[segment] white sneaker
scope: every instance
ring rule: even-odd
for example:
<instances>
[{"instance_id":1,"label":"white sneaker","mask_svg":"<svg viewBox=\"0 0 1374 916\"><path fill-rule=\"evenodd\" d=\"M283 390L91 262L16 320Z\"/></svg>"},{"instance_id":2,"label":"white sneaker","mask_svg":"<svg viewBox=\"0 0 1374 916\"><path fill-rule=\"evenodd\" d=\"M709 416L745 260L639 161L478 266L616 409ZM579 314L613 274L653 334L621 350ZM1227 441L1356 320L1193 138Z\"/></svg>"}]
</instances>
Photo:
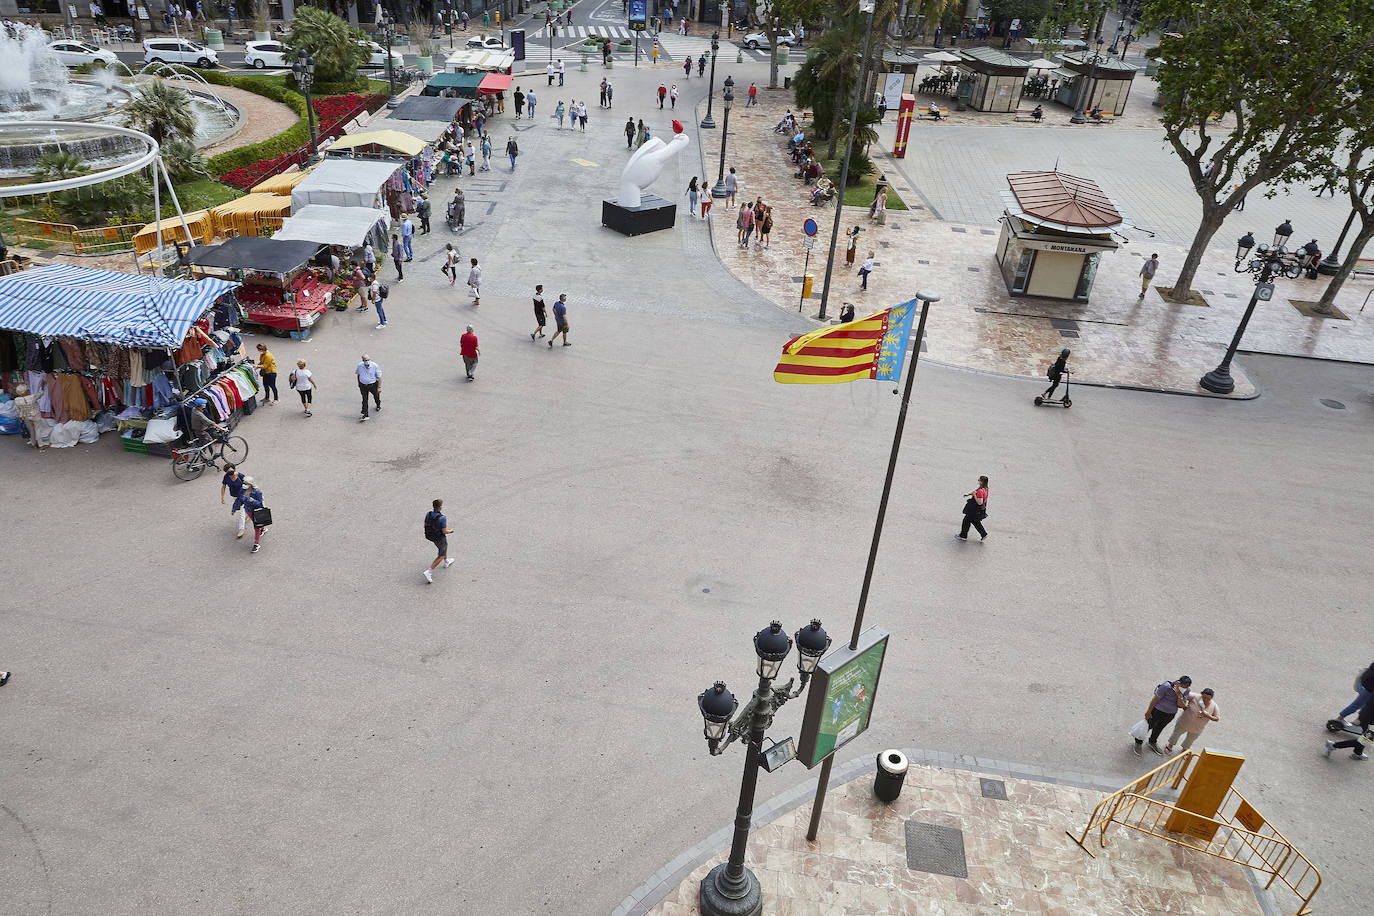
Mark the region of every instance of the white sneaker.
<instances>
[{"instance_id":1,"label":"white sneaker","mask_svg":"<svg viewBox=\"0 0 1374 916\"><path fill-rule=\"evenodd\" d=\"M384 323L383 323L376 326L376 329L384 329L388 326Z\"/></svg>"},{"instance_id":2,"label":"white sneaker","mask_svg":"<svg viewBox=\"0 0 1374 916\"><path fill-rule=\"evenodd\" d=\"M443 568L447 568L455 562L455 558L446 558L442 564Z\"/></svg>"},{"instance_id":3,"label":"white sneaker","mask_svg":"<svg viewBox=\"0 0 1374 916\"><path fill-rule=\"evenodd\" d=\"M429 568L422 571L422 575L427 582L431 584L433 583L432 572Z\"/></svg>"}]
</instances>

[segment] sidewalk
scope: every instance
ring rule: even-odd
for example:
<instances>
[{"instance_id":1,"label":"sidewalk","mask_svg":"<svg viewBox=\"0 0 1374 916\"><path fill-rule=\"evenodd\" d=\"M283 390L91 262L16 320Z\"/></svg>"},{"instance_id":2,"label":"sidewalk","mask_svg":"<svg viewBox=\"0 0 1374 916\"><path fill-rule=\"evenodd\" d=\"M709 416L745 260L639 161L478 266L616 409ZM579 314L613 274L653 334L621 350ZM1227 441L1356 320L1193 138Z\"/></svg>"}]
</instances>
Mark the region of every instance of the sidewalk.
<instances>
[{"instance_id":1,"label":"sidewalk","mask_svg":"<svg viewBox=\"0 0 1374 916\"><path fill-rule=\"evenodd\" d=\"M1163 913L1236 916L1265 913L1246 868L1121 827L1110 830L1105 850L1090 836L1091 858L1065 832L1079 833L1106 792L1071 784L1088 778L1013 778L1001 767L965 771L947 766L911 766L901 796L889 806L872 796L873 761L856 761L837 770L850 780L832 779L816 843L806 841L814 781L759 809L745 862L761 882L764 912L772 916L906 914L961 916L997 913L1112 916ZM728 857L729 831L721 831L703 862L681 856L668 881L626 899L614 916L695 916L700 883L707 872Z\"/></svg>"}]
</instances>

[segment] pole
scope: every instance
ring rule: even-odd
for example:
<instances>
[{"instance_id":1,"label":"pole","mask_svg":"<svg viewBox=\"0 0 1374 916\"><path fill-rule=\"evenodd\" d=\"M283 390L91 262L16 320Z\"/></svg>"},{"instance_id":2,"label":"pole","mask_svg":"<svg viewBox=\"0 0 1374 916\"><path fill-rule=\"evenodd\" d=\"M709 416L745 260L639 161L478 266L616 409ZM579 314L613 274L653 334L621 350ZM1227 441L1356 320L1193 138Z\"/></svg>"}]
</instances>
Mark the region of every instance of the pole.
<instances>
[{"instance_id":1,"label":"pole","mask_svg":"<svg viewBox=\"0 0 1374 916\"><path fill-rule=\"evenodd\" d=\"M870 50L876 2L868 0L868 13L863 52L853 98L849 123L850 127L847 138L837 194L838 198L833 222L818 319L825 320L834 264L836 245L839 235L850 161L856 129L860 99L862 94L867 60Z\"/></svg>"},{"instance_id":2,"label":"pole","mask_svg":"<svg viewBox=\"0 0 1374 916\"><path fill-rule=\"evenodd\" d=\"M911 357L880 502L849 648L856 649L861 631L883 526L896 466L917 364L925 330L930 302L939 301L939 295L919 290L915 296L923 302L915 338L911 345ZM807 839L814 840L816 835L828 785L832 753L824 761L815 796Z\"/></svg>"},{"instance_id":3,"label":"pole","mask_svg":"<svg viewBox=\"0 0 1374 916\"><path fill-rule=\"evenodd\" d=\"M703 916L716 916L721 913L748 912L739 907L739 902L749 898L757 901L760 894L758 879L745 867L744 862L765 732L772 719L771 679L761 676L752 701L753 711L730 853L727 863L714 867L702 881L699 902Z\"/></svg>"},{"instance_id":4,"label":"pole","mask_svg":"<svg viewBox=\"0 0 1374 916\"><path fill-rule=\"evenodd\" d=\"M721 137L720 163L717 183L710 192L713 198L725 198L728 194L724 181L726 144L728 132L728 120L730 112L732 99L731 84L730 78L727 76L723 100L724 116Z\"/></svg>"},{"instance_id":5,"label":"pole","mask_svg":"<svg viewBox=\"0 0 1374 916\"><path fill-rule=\"evenodd\" d=\"M1345 241L1346 237L1352 226L1357 212L1352 208L1335 245L1330 253L1320 264L1318 269L1323 275L1334 276L1339 270L1341 263L1339 252ZM1361 199L1366 198L1374 179L1365 182L1360 192Z\"/></svg>"},{"instance_id":6,"label":"pole","mask_svg":"<svg viewBox=\"0 0 1374 916\"><path fill-rule=\"evenodd\" d=\"M639 61L640 54L639 43L639 37L640 33L637 29L635 32L635 57L634 66L637 68Z\"/></svg>"},{"instance_id":7,"label":"pole","mask_svg":"<svg viewBox=\"0 0 1374 916\"><path fill-rule=\"evenodd\" d=\"M1272 254L1266 261L1241 321L1238 326L1231 343L1221 363L1213 370L1204 375L1198 384L1206 390L1220 394L1230 394L1234 389L1234 382L1230 373L1230 365L1242 339L1250 319L1259 299L1259 289L1270 281L1276 261Z\"/></svg>"},{"instance_id":8,"label":"pole","mask_svg":"<svg viewBox=\"0 0 1374 916\"><path fill-rule=\"evenodd\" d=\"M799 296L799 305L798 312L802 313L805 294L805 278L807 271L809 268L809 260L811 252L811 248L807 248L806 252L803 275L803 292L801 296Z\"/></svg>"},{"instance_id":9,"label":"pole","mask_svg":"<svg viewBox=\"0 0 1374 916\"><path fill-rule=\"evenodd\" d=\"M1092 90L1092 84L1095 77L1095 70L1101 50L1101 41L1099 38L1097 49L1089 60L1089 70L1083 87L1078 94L1077 102L1074 113L1071 117L1071 123L1078 124L1085 123L1087 119L1084 114L1085 103Z\"/></svg>"},{"instance_id":10,"label":"pole","mask_svg":"<svg viewBox=\"0 0 1374 916\"><path fill-rule=\"evenodd\" d=\"M716 59L718 55L718 31L712 34L712 46L711 71L708 88L708 107L706 115L698 125L703 129L714 129L716 125L712 116L712 105L714 89L714 79Z\"/></svg>"}]
</instances>

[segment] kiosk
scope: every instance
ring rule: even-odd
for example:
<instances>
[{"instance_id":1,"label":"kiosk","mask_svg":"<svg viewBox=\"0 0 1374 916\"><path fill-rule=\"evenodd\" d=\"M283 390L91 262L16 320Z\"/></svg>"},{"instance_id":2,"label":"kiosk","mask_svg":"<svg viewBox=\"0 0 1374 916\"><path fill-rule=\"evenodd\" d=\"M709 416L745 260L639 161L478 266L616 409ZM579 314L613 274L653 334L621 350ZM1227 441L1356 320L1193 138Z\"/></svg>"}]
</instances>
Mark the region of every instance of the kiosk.
<instances>
[{"instance_id":1,"label":"kiosk","mask_svg":"<svg viewBox=\"0 0 1374 916\"><path fill-rule=\"evenodd\" d=\"M1112 235L1125 221L1117 206L1093 181L1055 171L1014 173L1007 176L1011 191L1002 193L1005 205L1002 230L995 257L1010 294L1087 302L1102 254L1119 248Z\"/></svg>"}]
</instances>

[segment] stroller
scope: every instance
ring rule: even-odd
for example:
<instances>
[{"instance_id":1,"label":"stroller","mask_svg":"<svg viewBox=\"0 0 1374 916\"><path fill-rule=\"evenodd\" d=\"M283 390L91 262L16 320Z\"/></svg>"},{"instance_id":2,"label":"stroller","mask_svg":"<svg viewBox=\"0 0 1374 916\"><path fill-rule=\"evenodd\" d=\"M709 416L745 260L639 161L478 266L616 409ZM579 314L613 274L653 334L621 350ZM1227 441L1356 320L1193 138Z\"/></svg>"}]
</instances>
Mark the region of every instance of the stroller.
<instances>
[{"instance_id":1,"label":"stroller","mask_svg":"<svg viewBox=\"0 0 1374 916\"><path fill-rule=\"evenodd\" d=\"M465 206L463 202L456 200L450 200L447 207L446 214L446 222L449 229L454 232L459 231L463 228L465 216Z\"/></svg>"}]
</instances>

